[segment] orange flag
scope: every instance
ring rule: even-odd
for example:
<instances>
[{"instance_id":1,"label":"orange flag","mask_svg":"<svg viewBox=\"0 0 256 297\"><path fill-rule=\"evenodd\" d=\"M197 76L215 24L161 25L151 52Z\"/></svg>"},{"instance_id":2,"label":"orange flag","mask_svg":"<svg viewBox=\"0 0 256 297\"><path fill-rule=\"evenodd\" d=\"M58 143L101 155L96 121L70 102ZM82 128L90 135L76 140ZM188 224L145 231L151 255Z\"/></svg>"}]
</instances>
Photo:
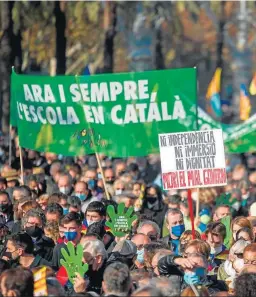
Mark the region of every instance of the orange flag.
<instances>
[{"instance_id":1,"label":"orange flag","mask_svg":"<svg viewBox=\"0 0 256 297\"><path fill-rule=\"evenodd\" d=\"M251 104L248 92L244 84L243 83L240 87L240 119L244 121L248 119L250 115L251 109Z\"/></svg>"},{"instance_id":2,"label":"orange flag","mask_svg":"<svg viewBox=\"0 0 256 297\"><path fill-rule=\"evenodd\" d=\"M221 81L221 74L222 70L221 68L217 68L211 81L208 87L206 97L208 100L214 95L220 93Z\"/></svg>"}]
</instances>

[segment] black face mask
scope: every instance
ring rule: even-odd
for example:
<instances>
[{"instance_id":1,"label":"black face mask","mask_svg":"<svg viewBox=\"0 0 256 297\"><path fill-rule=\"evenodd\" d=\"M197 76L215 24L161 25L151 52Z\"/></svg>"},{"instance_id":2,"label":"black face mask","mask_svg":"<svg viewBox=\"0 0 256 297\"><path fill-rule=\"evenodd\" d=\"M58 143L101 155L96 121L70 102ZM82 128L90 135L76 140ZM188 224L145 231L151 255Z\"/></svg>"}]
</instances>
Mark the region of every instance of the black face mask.
<instances>
[{"instance_id":1,"label":"black face mask","mask_svg":"<svg viewBox=\"0 0 256 297\"><path fill-rule=\"evenodd\" d=\"M146 200L149 204L153 204L157 201L157 197L155 196L148 196L147 195Z\"/></svg>"},{"instance_id":2,"label":"black face mask","mask_svg":"<svg viewBox=\"0 0 256 297\"><path fill-rule=\"evenodd\" d=\"M32 227L27 227L25 228L25 232L30 236L34 238L38 238L42 236L43 232L43 231L40 227L36 226L30 226Z\"/></svg>"},{"instance_id":3,"label":"black face mask","mask_svg":"<svg viewBox=\"0 0 256 297\"><path fill-rule=\"evenodd\" d=\"M0 212L4 213L8 213L9 209L9 204L0 204Z\"/></svg>"}]
</instances>

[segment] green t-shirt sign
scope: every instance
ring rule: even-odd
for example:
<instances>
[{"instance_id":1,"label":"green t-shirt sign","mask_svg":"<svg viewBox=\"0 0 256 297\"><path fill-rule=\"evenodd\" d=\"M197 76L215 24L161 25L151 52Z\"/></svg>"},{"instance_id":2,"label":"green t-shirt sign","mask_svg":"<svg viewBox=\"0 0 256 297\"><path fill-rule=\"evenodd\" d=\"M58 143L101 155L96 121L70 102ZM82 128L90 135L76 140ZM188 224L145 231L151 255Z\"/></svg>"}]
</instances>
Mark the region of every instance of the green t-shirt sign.
<instances>
[{"instance_id":1,"label":"green t-shirt sign","mask_svg":"<svg viewBox=\"0 0 256 297\"><path fill-rule=\"evenodd\" d=\"M48 151L68 155L82 155L97 152L105 153L111 156L140 156L159 152L157 134L168 132L182 132L196 129L196 115L194 111L196 103L196 69L183 69L129 73L112 74L88 76L33 76L12 74L11 93L12 108L11 117L12 126L17 126L21 147L43 151Z\"/></svg>"}]
</instances>

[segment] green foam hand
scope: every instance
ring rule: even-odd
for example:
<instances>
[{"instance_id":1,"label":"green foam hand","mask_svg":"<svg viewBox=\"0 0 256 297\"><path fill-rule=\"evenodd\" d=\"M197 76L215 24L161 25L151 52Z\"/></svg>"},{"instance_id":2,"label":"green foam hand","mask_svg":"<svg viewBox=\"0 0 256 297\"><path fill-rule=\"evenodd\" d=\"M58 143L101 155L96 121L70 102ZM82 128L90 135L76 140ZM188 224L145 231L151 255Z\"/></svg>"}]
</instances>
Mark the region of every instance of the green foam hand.
<instances>
[{"instance_id":1,"label":"green foam hand","mask_svg":"<svg viewBox=\"0 0 256 297\"><path fill-rule=\"evenodd\" d=\"M84 275L88 270L88 264L84 264L82 261L83 255L83 249L82 245L78 244L76 248L76 250L74 246L71 242L67 242L67 248L68 252L63 248L61 249L61 253L64 259L61 259L60 262L63 267L65 267L66 271L67 271L68 277L72 284L74 284L74 280L76 277L76 273L79 273L81 277L84 277Z\"/></svg>"},{"instance_id":2,"label":"green foam hand","mask_svg":"<svg viewBox=\"0 0 256 297\"><path fill-rule=\"evenodd\" d=\"M137 219L137 216L135 215L131 217L134 208L130 206L125 214L125 205L124 203L120 203L117 209L117 213L115 213L115 210L113 205L109 205L107 208L107 213L109 217L109 220L105 223L111 230L114 236L118 237L122 237L126 235L131 229L131 228L133 221Z\"/></svg>"}]
</instances>

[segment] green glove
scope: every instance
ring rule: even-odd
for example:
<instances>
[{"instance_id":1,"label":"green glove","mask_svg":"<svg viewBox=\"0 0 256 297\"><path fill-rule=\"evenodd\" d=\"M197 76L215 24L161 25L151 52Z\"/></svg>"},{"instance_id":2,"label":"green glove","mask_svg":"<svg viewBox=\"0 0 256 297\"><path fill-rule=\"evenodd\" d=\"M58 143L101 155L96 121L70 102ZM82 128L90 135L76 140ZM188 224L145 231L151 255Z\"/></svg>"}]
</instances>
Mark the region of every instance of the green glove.
<instances>
[{"instance_id":1,"label":"green glove","mask_svg":"<svg viewBox=\"0 0 256 297\"><path fill-rule=\"evenodd\" d=\"M67 243L68 254L67 251L63 248L61 249L61 253L64 259L60 260L61 265L65 267L66 271L67 271L68 277L72 284L74 283L74 278L76 278L76 273L79 273L81 277L84 277L84 275L88 270L88 264L86 264L82 263L83 253L83 249L82 245L78 244L75 252L75 248L74 245L70 242Z\"/></svg>"},{"instance_id":2,"label":"green glove","mask_svg":"<svg viewBox=\"0 0 256 297\"><path fill-rule=\"evenodd\" d=\"M107 213L110 219L110 220L105 223L111 230L114 236L118 237L122 237L126 235L131 229L131 228L133 221L137 219L137 216L135 215L131 217L131 216L133 212L133 207L129 207L129 208L125 214L124 210L125 212L125 204L121 202L118 206L117 213L115 213L115 210L113 205L109 205L107 208Z\"/></svg>"}]
</instances>

